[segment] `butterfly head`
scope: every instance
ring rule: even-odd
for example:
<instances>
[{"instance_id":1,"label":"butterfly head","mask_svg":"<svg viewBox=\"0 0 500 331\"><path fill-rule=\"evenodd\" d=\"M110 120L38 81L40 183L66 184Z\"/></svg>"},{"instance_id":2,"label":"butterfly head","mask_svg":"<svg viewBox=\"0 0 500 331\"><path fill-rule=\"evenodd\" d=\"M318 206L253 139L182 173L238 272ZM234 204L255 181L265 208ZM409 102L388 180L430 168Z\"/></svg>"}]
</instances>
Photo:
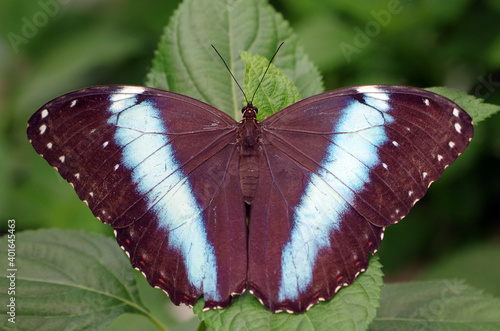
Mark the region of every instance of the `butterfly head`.
<instances>
[{"instance_id":1,"label":"butterfly head","mask_svg":"<svg viewBox=\"0 0 500 331\"><path fill-rule=\"evenodd\" d=\"M255 119L258 112L258 111L257 107L253 106L254 105L250 102L246 105L248 106L243 107L241 111L242 111L243 117L245 119Z\"/></svg>"}]
</instances>

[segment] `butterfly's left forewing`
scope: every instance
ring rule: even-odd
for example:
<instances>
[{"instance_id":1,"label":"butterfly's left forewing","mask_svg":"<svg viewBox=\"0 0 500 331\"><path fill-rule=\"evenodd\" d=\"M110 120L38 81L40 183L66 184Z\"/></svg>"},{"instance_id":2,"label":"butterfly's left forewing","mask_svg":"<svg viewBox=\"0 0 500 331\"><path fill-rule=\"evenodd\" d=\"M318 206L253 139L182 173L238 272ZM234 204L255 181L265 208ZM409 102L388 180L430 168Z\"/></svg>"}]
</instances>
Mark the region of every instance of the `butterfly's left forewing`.
<instances>
[{"instance_id":1,"label":"butterfly's left forewing","mask_svg":"<svg viewBox=\"0 0 500 331\"><path fill-rule=\"evenodd\" d=\"M95 216L114 227L118 242L128 254L133 265L145 274L150 284L166 291L174 303L192 305L203 294L207 308L228 307L233 293L241 293L245 286L246 272L246 236L245 209L239 186L238 159L236 144L236 122L218 110L197 100L170 92L142 87L120 86L103 86L76 91L55 99L36 112L29 121L28 136L35 149L72 185L80 198L87 203Z\"/></svg>"},{"instance_id":2,"label":"butterfly's left forewing","mask_svg":"<svg viewBox=\"0 0 500 331\"><path fill-rule=\"evenodd\" d=\"M259 182L249 221L249 257L248 286L269 310L276 311L303 312L318 301L331 299L341 287L351 284L357 275L368 267L368 253L373 253L378 249L385 227L401 220L418 199L422 198L428 188L468 145L473 133L471 117L454 103L438 95L416 88L381 85L342 89L324 93L301 101L272 116L262 123L262 152Z\"/></svg>"}]
</instances>

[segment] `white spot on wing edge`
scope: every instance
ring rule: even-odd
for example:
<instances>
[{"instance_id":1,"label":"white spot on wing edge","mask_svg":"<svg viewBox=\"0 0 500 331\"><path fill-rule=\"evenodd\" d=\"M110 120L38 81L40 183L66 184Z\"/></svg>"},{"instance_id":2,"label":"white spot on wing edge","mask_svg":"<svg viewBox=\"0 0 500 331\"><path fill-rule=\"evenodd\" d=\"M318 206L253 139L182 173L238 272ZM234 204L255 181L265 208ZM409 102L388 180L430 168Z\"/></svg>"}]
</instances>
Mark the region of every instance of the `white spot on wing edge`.
<instances>
[{"instance_id":1,"label":"white spot on wing edge","mask_svg":"<svg viewBox=\"0 0 500 331\"><path fill-rule=\"evenodd\" d=\"M381 89L380 87L372 85L367 85L365 86L360 86L356 88L356 92L363 94L368 97L373 98L380 100L387 101L389 100L390 96L387 92ZM383 107L385 112L386 111L390 109L387 103L377 103L377 105Z\"/></svg>"},{"instance_id":2,"label":"white spot on wing edge","mask_svg":"<svg viewBox=\"0 0 500 331\"><path fill-rule=\"evenodd\" d=\"M139 94L144 92L146 90L144 87L138 86L124 86L117 92L122 93Z\"/></svg>"},{"instance_id":3,"label":"white spot on wing edge","mask_svg":"<svg viewBox=\"0 0 500 331\"><path fill-rule=\"evenodd\" d=\"M386 94L386 92L380 89L380 87L373 85L363 85L365 86L360 86L356 88L356 91L360 93L366 94L373 93L381 93Z\"/></svg>"},{"instance_id":4,"label":"white spot on wing edge","mask_svg":"<svg viewBox=\"0 0 500 331\"><path fill-rule=\"evenodd\" d=\"M245 291L247 289L244 289L240 292L231 292L231 294L229 295L233 296L238 295L242 295Z\"/></svg>"},{"instance_id":5,"label":"white spot on wing edge","mask_svg":"<svg viewBox=\"0 0 500 331\"><path fill-rule=\"evenodd\" d=\"M115 92L110 95L110 100L114 102L126 99L131 97L142 93L146 90L144 87L136 86L123 86Z\"/></svg>"},{"instance_id":6,"label":"white spot on wing edge","mask_svg":"<svg viewBox=\"0 0 500 331\"><path fill-rule=\"evenodd\" d=\"M47 109L43 109L45 110L42 110L41 114L41 118L43 119L48 116L49 113Z\"/></svg>"},{"instance_id":7,"label":"white spot on wing edge","mask_svg":"<svg viewBox=\"0 0 500 331\"><path fill-rule=\"evenodd\" d=\"M48 127L44 124L42 124L39 128L40 134L44 134L47 128Z\"/></svg>"}]
</instances>

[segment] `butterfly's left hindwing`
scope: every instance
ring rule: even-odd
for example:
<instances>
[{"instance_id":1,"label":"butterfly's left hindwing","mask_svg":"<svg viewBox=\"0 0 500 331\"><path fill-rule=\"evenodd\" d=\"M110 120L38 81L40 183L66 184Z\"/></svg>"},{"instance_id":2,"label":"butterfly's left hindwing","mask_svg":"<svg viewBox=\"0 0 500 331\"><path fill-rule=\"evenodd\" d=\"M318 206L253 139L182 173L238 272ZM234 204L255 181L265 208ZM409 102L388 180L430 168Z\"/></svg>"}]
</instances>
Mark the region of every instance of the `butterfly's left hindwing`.
<instances>
[{"instance_id":1,"label":"butterfly's left hindwing","mask_svg":"<svg viewBox=\"0 0 500 331\"><path fill-rule=\"evenodd\" d=\"M128 254L133 265L145 274L150 284L166 291L174 303L192 305L203 294L208 308L228 306L234 293L241 293L245 286L246 272L246 230L244 205L239 186L238 153L236 146L236 122L220 111L194 99L173 93L149 88L125 86L107 86L90 88L70 93L53 100L36 112L29 121L28 137L34 147L75 189L79 197L87 203L95 216L114 227L118 242Z\"/></svg>"},{"instance_id":2,"label":"butterfly's left hindwing","mask_svg":"<svg viewBox=\"0 0 500 331\"><path fill-rule=\"evenodd\" d=\"M472 119L459 106L441 96L416 88L383 85L340 89L305 99L277 113L262 123L262 155L259 182L249 221L249 258L248 287L270 311L302 312L321 300L330 300L341 287L349 285L368 265L368 253L376 252L382 238L384 228L401 220L425 193L429 185L440 177L445 168L465 150L473 134Z\"/></svg>"}]
</instances>

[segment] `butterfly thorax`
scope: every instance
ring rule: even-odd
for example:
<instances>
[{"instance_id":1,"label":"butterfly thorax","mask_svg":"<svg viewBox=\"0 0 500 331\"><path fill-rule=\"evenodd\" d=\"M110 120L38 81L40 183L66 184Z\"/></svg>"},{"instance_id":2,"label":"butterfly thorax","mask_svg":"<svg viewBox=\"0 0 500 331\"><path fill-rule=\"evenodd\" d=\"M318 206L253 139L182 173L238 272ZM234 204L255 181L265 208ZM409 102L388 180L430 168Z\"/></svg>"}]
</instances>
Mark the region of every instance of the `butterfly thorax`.
<instances>
[{"instance_id":1,"label":"butterfly thorax","mask_svg":"<svg viewBox=\"0 0 500 331\"><path fill-rule=\"evenodd\" d=\"M259 164L260 150L260 138L261 134L260 125L256 118L257 108L250 103L242 109L243 119L239 124L238 138L240 153L240 168L240 183L245 203L251 204L254 197L259 176Z\"/></svg>"}]
</instances>

